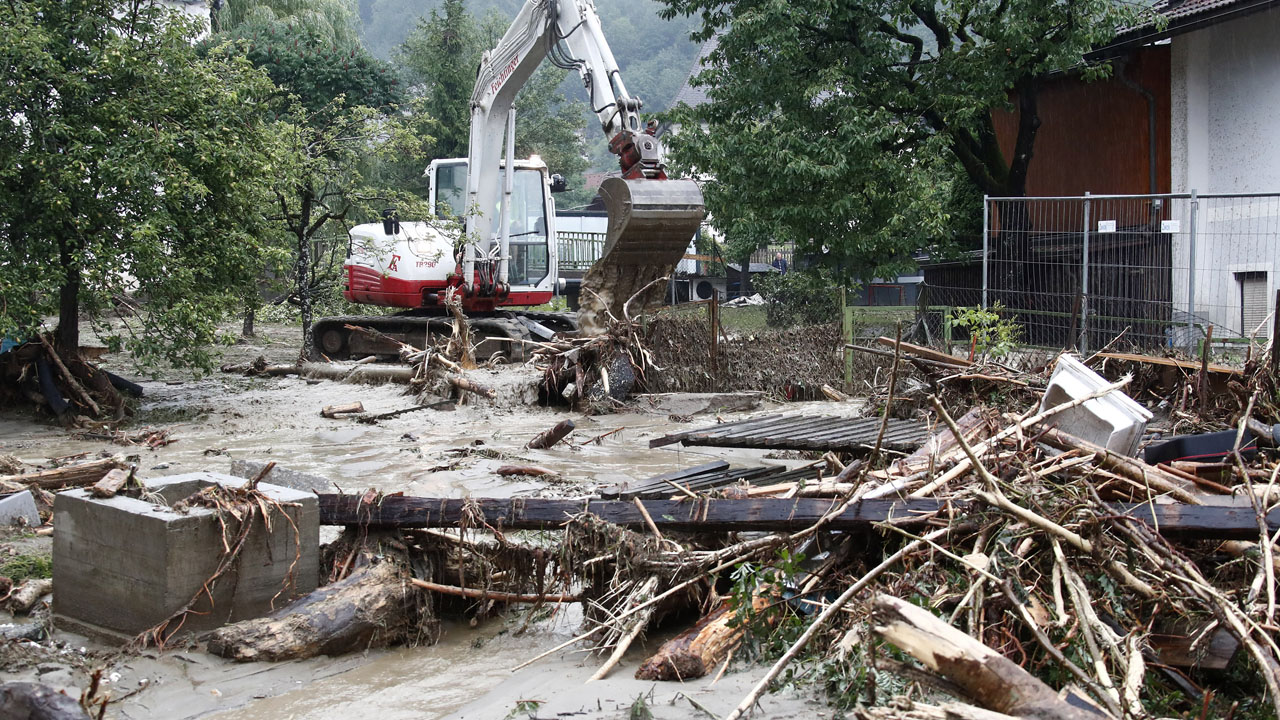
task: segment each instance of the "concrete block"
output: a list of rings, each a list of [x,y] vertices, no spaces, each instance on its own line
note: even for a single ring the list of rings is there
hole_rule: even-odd
[[[42,525],[33,495],[28,489],[23,491],[0,496],[0,525],[15,525],[24,522],[29,527],[34,527]]]
[[[310,491],[318,493],[335,492],[334,484],[327,478],[317,475],[289,469],[276,465],[263,480],[273,484],[303,491]],[[237,477],[246,478],[254,478],[266,466],[265,462],[252,460],[236,459],[231,462],[230,474]]]
[[[224,551],[224,527],[228,544],[238,532],[238,522],[206,508],[191,508],[181,513],[167,506],[211,485],[242,486],[246,480],[218,473],[201,472],[150,480],[145,485],[156,501],[123,496],[99,500],[82,488],[59,493],[54,503],[54,623],[81,631],[100,629],[132,636],[156,625],[187,604],[214,573]],[[182,632],[205,631],[230,622],[261,616],[316,588],[319,576],[318,509],[315,495],[262,482],[258,488],[285,507],[291,523],[273,511],[270,531],[260,525],[251,531],[237,566],[229,571],[193,607],[199,614],[188,615]]]

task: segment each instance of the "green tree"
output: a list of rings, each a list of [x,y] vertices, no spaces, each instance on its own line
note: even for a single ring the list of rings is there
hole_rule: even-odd
[[[216,336],[216,325],[255,275],[259,251],[254,213],[265,193],[277,144],[255,107],[273,91],[269,80],[246,62],[198,56],[192,44],[201,28],[181,15],[152,4],[105,0],[25,0],[0,6],[0,141],[0,331],[35,332],[45,315],[58,315],[57,343],[65,354],[78,351],[80,314],[100,320],[100,329],[113,346],[127,346],[144,363],[159,360],[208,366],[207,343]],[[131,317],[124,330],[107,328],[104,315],[114,307]]]
[[[420,161],[423,141],[431,138],[406,131],[407,121],[399,105],[404,89],[391,65],[371,56],[360,44],[353,26],[354,16],[336,11],[322,13],[341,22],[315,22],[310,5],[295,6],[281,0],[266,0],[261,9],[247,8],[236,23],[224,22],[225,33],[210,40],[218,53],[241,55],[268,72],[280,89],[265,108],[278,118],[277,134],[285,148],[278,162],[270,200],[260,210],[285,254],[285,277],[290,287],[286,299],[298,309],[303,330],[302,354],[310,353],[312,322],[317,303],[338,299],[348,224],[373,218],[382,204],[396,204],[402,211],[425,210],[415,200],[377,182],[378,175],[369,171],[387,163]],[[410,115],[419,131],[430,118],[419,113]]]
[[[718,46],[696,81],[708,89],[709,104],[675,113],[683,128],[673,147],[682,163],[716,178],[707,193],[708,208],[730,236],[793,239],[809,246],[826,244],[849,264],[877,267],[944,234],[953,221],[950,199],[972,192],[963,183],[990,195],[1022,196],[1039,126],[1038,94],[1047,73],[1075,68],[1090,78],[1107,72],[1104,65],[1083,65],[1082,54],[1135,16],[1137,4],[1098,0],[836,0],[665,0],[667,16],[700,16],[699,40],[718,36]],[[1005,155],[998,143],[991,109],[1016,106],[1019,119],[1012,154]]]

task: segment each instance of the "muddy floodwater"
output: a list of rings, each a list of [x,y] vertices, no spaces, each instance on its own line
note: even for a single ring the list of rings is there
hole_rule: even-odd
[[[435,497],[588,496],[603,487],[722,458],[746,464],[798,464],[797,460],[766,458],[764,451],[669,447],[649,450],[648,441],[658,435],[716,422],[716,412],[687,418],[638,403],[625,413],[591,417],[519,403],[481,401],[451,410],[422,410],[372,424],[320,417],[323,406],[360,401],[370,415],[410,407],[416,402],[398,385],[376,386],[220,374],[198,379],[171,374],[144,382],[145,393],[130,429],[166,429],[175,442],[155,450],[78,437],[27,412],[0,408],[0,451],[33,465],[80,452],[134,455],[142,480],[198,470],[228,471],[232,459],[274,461],[281,466],[323,476],[344,492],[368,489]],[[702,716],[695,703],[720,716],[729,713],[765,669],[738,661],[716,682],[706,678],[682,684],[633,680],[636,667],[665,637],[638,642],[606,680],[585,684],[601,661],[573,646],[515,673],[511,668],[570,638],[580,630],[580,610],[575,606],[527,625],[519,614],[485,620],[473,627],[463,619],[447,624],[439,644],[285,663],[229,663],[193,647],[124,656],[82,637],[57,632],[66,654],[88,653],[87,665],[105,666],[115,696],[129,696],[109,706],[108,718],[232,718],[282,720],[293,718],[480,718],[631,717],[631,707],[640,698],[656,718]],[[34,651],[17,679],[38,680],[72,691],[82,675]],[[786,693],[766,696],[757,717],[819,717],[832,712],[808,698]],[[568,444],[542,451],[522,449],[533,436],[566,417],[575,421],[574,443],[622,428],[596,444]],[[555,479],[505,478],[494,473],[498,466],[515,462],[532,464],[557,472]],[[504,388],[519,382],[517,369],[475,371],[473,378]],[[276,343],[236,348],[238,356],[287,352],[290,337]],[[851,413],[851,406],[814,403],[784,408],[789,411]],[[768,403],[751,412],[721,414],[728,420],[780,409]],[[133,368],[108,356],[105,367],[123,374]],[[522,701],[538,701],[536,713],[515,712]]]

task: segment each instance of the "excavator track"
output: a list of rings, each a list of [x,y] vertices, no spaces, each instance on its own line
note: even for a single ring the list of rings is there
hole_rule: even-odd
[[[335,361],[375,356],[388,360],[398,357],[399,346],[346,328],[349,325],[373,329],[395,340],[421,348],[446,339],[452,334],[452,321],[450,317],[430,315],[399,314],[384,316],[343,316],[322,318],[313,325],[313,349],[317,357],[322,356]],[[504,313],[500,316],[468,318],[476,348],[476,361],[483,362],[500,353],[510,362],[521,362],[525,359],[526,341],[533,339],[529,329],[516,318]]]
[[[703,198],[700,188],[691,180],[652,179],[630,180],[608,177],[598,191],[605,204],[609,220],[607,236],[602,256],[588,271],[583,280],[580,299],[579,324],[584,334],[599,334],[605,330],[610,315],[617,320],[624,319],[624,305],[648,285],[673,273],[704,218]],[[656,283],[638,297],[629,308],[633,314],[658,303],[665,294],[665,283]]]

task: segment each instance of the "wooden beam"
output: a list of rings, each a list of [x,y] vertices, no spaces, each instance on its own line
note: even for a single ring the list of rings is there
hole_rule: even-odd
[[[633,502],[595,499],[495,498],[452,499],[399,496],[388,496],[361,506],[361,494],[319,494],[320,523],[328,525],[361,525],[386,528],[456,527],[478,509],[487,524],[504,529],[540,529],[557,527],[585,511],[610,522],[631,529],[646,529],[646,520]],[[835,498],[806,498],[690,499],[641,501],[656,526],[664,530],[702,532],[799,530],[810,526],[839,503]],[[1151,525],[1168,537],[1188,539],[1255,539],[1259,532],[1252,508],[1177,504],[1115,503],[1108,506],[1117,516],[1128,515]],[[948,507],[963,515],[968,505],[933,499],[894,500],[874,499],[855,502],[828,524],[831,530],[863,529],[875,523],[910,524]],[[1280,528],[1280,508],[1266,517],[1272,533]]]
[[[1202,363],[1179,360],[1172,358],[1160,357],[1126,353],[1098,353],[1095,357],[1180,368],[1187,370],[1200,370]],[[1243,375],[1241,370],[1219,365],[1208,364],[1206,368],[1208,372],[1235,375]]]
[[[575,516],[587,512],[620,526],[635,529],[646,529],[644,517],[633,501],[531,498],[486,498],[454,499],[388,496],[361,506],[361,495],[319,494],[320,524],[335,525],[362,525],[386,528],[434,527],[456,527],[478,510],[488,525],[504,529],[539,529],[559,527]],[[667,531],[723,532],[738,530],[783,531],[805,529],[840,504],[837,498],[800,498],[704,499],[696,501],[687,498],[679,500],[647,500],[642,503],[655,524]],[[850,506],[826,526],[832,530],[865,528],[877,523],[891,520],[897,524],[911,524],[948,507],[946,502],[933,499],[909,500],[865,500]],[[475,520],[470,527],[482,527]]]

